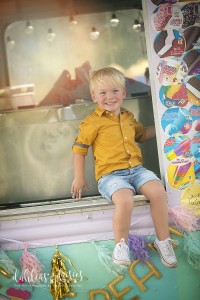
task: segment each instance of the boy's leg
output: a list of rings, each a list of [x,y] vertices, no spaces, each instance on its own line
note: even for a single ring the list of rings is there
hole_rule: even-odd
[[[165,265],[172,268],[177,266],[177,260],[173,249],[172,244],[177,244],[176,241],[170,239],[169,235],[168,222],[168,213],[167,200],[166,193],[163,186],[161,182],[153,180],[142,185],[139,192],[146,196],[147,199],[150,200],[150,205],[151,213],[155,229],[157,235],[157,239],[155,240],[154,244],[160,255],[162,263]]]
[[[159,240],[163,240],[169,237],[168,220],[167,195],[164,188],[163,184],[161,182],[154,180],[152,180],[142,185],[142,186],[139,191],[142,194],[150,201],[150,205],[151,213],[156,233]]]
[[[134,205],[133,192],[131,189],[124,188],[116,191],[112,196],[112,200],[115,205],[115,208],[113,218],[113,226],[115,242],[118,243],[123,238],[124,238],[126,243],[127,243],[129,230],[130,228],[131,221],[131,217]]]
[[[123,188],[118,190],[112,195],[112,200],[115,205],[115,208],[113,218],[113,228],[116,246],[115,244],[115,248],[113,252],[113,261],[117,264],[129,265],[131,262],[130,260],[129,249],[127,245],[129,229],[130,229],[131,220],[131,216],[134,204],[133,195],[133,191],[127,188]]]

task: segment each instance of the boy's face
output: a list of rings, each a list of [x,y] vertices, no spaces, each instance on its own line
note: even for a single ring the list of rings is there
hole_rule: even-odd
[[[98,83],[95,87],[93,92],[92,95],[93,101],[99,105],[102,108],[117,115],[119,115],[120,111],[120,108],[126,95],[126,91],[120,86],[110,83]]]

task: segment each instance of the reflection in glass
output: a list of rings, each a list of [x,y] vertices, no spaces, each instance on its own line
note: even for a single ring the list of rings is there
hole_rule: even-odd
[[[9,25],[6,30],[5,34],[9,39],[9,44],[11,49],[6,48],[9,81],[11,85],[30,84],[34,84],[36,105],[41,103],[51,90],[61,74],[64,72],[69,75],[71,80],[67,86],[60,86],[60,93],[67,98],[71,92],[74,98],[73,103],[78,99],[89,100],[89,96],[84,87],[86,82],[80,71],[77,79],[77,67],[81,72],[85,72],[84,68],[79,68],[88,62],[93,70],[99,68],[109,65],[116,67],[123,71],[128,78],[140,81],[145,82],[144,72],[148,65],[146,52],[144,31],[135,33],[132,28],[134,22],[138,17],[138,9],[130,9],[115,12],[117,13],[108,12],[78,15],[74,16],[31,20],[26,21],[17,21]],[[30,34],[26,34],[25,29],[26,27]],[[115,28],[110,25],[118,25]],[[92,40],[90,35],[92,29]]]

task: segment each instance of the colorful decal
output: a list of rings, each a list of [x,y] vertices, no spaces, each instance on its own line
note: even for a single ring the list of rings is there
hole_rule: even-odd
[[[191,26],[184,30],[183,35],[183,36],[185,40],[186,46],[185,51],[188,51],[194,48],[195,49],[196,49],[200,48],[200,27],[198,26]]]
[[[200,74],[200,49],[193,49],[189,51],[183,56],[183,61],[184,61],[187,67],[188,76],[189,75],[196,75]]]
[[[182,35],[176,30],[164,30],[157,34],[154,41],[153,47],[158,56],[162,58],[172,56],[180,57],[183,53],[185,49],[185,41]]]
[[[161,121],[161,125],[166,134],[168,134],[169,136],[178,135],[176,136],[188,133],[192,126],[192,119],[190,116],[189,111],[184,108],[170,108],[166,110],[162,117]]]
[[[157,6],[163,4],[168,3],[172,4],[174,4],[179,0],[151,0],[152,3]]]
[[[199,184],[194,184],[188,187],[182,192],[181,197],[181,201],[182,205],[188,205],[195,209],[195,212],[197,216],[200,216],[200,193]]]
[[[180,165],[172,164],[169,165],[167,171],[167,176],[168,184],[173,188],[177,190],[182,190],[186,188],[188,186],[195,182],[195,178],[194,167],[193,163],[189,162],[188,163]]]
[[[196,159],[194,162],[194,166],[195,176],[196,180],[200,183],[200,161],[199,163]]]
[[[197,161],[200,162],[200,132],[196,134],[191,140],[191,152]]]
[[[198,24],[200,22],[199,19],[200,4],[198,3],[189,3],[185,5],[184,5],[181,10],[182,11],[183,19],[183,23],[182,28],[186,28],[193,25]]]
[[[161,5],[154,10],[152,17],[152,24],[155,30],[157,31],[161,31],[165,29],[179,29],[182,27],[183,21],[183,16],[181,11],[180,8],[175,5],[173,5],[169,3],[164,3],[166,4]]]
[[[188,97],[188,101],[193,104],[199,106],[200,104],[200,75],[196,75],[189,78],[186,83],[187,93]]]
[[[189,111],[190,113],[190,117],[191,115],[193,126],[192,124],[192,129],[195,131],[199,132],[200,130],[200,106],[196,106],[195,105],[191,106]]]
[[[171,163],[178,164],[186,163],[190,162],[192,157],[193,157],[191,151],[190,152],[190,147],[191,139],[186,136],[180,136],[176,137],[171,137],[168,139],[167,140],[164,145],[164,152],[165,156]]]
[[[169,86],[161,86],[159,94],[160,99],[163,105],[169,108],[172,107],[183,107],[187,105],[188,101],[187,90],[185,84],[173,84]]]
[[[188,76],[187,75],[187,71],[188,69],[185,63],[186,62],[184,62],[178,58],[172,57],[168,58],[166,58],[161,60],[158,65],[156,70],[156,74],[161,85],[168,86],[177,83],[183,83],[184,81],[184,77]]]

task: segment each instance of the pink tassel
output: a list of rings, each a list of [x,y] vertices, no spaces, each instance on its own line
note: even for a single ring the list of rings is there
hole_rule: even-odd
[[[145,238],[145,237],[134,236],[130,234],[129,233],[128,240],[130,253],[131,251],[133,255],[136,260],[138,259],[143,263],[147,262],[145,261],[150,261],[150,250],[148,246],[148,244]]]
[[[41,274],[43,267],[40,262],[37,258],[34,253],[28,252],[27,247],[27,245],[25,245],[25,248],[23,253],[21,257],[20,258],[20,264],[22,268],[22,276],[25,281],[29,283],[39,283],[41,278]]]
[[[195,231],[197,228],[197,218],[195,215],[194,210],[190,209],[186,207],[180,206],[175,206],[168,209],[169,213],[169,214],[180,231],[181,230],[187,232]]]

